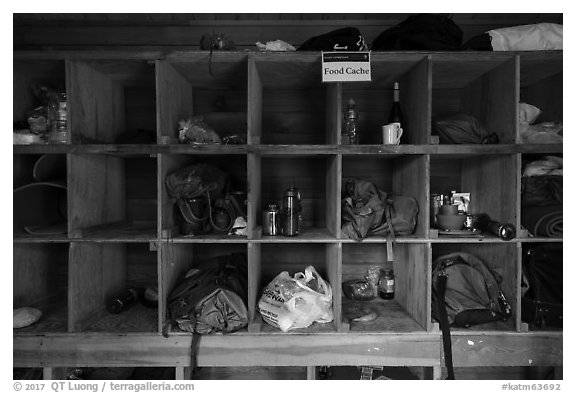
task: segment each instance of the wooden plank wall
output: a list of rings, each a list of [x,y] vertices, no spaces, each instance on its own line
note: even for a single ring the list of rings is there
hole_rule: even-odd
[[[255,43],[279,39],[286,41],[297,47],[309,38],[342,27],[353,26],[358,28],[369,45],[382,32],[406,19],[411,14],[14,14],[14,49],[77,49],[89,46],[108,49],[117,48],[147,48],[198,49],[201,37],[205,34],[215,32],[223,33],[230,38],[238,49],[255,48]],[[517,25],[545,22],[562,23],[562,14],[463,14],[448,14],[463,31],[464,40],[492,29]]]

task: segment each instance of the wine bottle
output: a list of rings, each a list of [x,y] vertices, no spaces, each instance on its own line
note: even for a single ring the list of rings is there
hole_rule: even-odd
[[[400,106],[400,98],[399,83],[395,81],[394,85],[393,96],[393,101],[388,121],[388,124],[395,123],[399,123],[402,128],[403,122],[402,112]]]

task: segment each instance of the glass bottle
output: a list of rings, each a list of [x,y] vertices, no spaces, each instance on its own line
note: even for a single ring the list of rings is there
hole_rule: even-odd
[[[395,81],[394,85],[393,96],[393,101],[388,121],[388,124],[394,123],[398,123],[402,128],[403,124],[403,119],[402,112],[400,106],[400,98],[399,83]]]
[[[129,288],[114,296],[107,302],[106,307],[108,311],[113,314],[118,314],[126,310],[132,306],[140,297],[140,293],[141,291],[136,288]]]
[[[358,144],[357,126],[358,118],[358,113],[355,108],[355,101],[352,99],[350,99],[347,104],[347,108],[344,115],[344,125],[342,135],[342,144]]]
[[[381,272],[378,284],[378,295],[383,299],[393,299],[395,291],[395,278],[394,273],[392,269],[382,269]]]

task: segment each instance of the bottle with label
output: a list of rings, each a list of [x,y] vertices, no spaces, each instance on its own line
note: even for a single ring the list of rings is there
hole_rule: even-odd
[[[400,106],[400,98],[399,83],[395,81],[394,85],[393,96],[393,101],[390,113],[388,120],[388,124],[397,123],[403,128],[403,119],[402,112]]]
[[[382,269],[381,272],[378,284],[378,295],[383,299],[393,299],[395,291],[395,280],[394,273],[392,269]]]
[[[357,126],[358,118],[358,113],[355,108],[355,101],[352,99],[350,99],[347,104],[347,108],[344,114],[344,126],[343,124],[341,143],[344,144],[358,144]]]

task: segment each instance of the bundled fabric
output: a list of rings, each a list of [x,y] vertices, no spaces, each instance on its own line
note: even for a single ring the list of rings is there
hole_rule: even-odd
[[[563,124],[560,122],[543,122],[536,124],[534,124],[536,120],[541,113],[540,109],[527,103],[519,102],[519,125],[520,143],[530,143],[534,144],[551,143],[563,143]]]
[[[561,244],[540,244],[528,249],[524,252],[523,265],[523,274],[526,289],[522,292],[521,305],[522,309],[521,320],[537,328],[562,327],[563,323],[563,250]]]
[[[368,49],[363,37],[358,29],[353,27],[345,27],[317,36],[310,38],[298,47],[298,51],[364,51]]]
[[[535,236],[561,238],[563,235],[563,209],[562,205],[552,205],[550,206],[538,206],[522,207],[521,221],[523,226],[532,234]]]
[[[448,17],[434,14],[419,14],[410,16],[397,25],[382,32],[372,43],[370,50],[375,51],[416,50],[443,51],[448,51],[459,50],[462,43],[463,32],[458,25]]]
[[[561,24],[549,23],[540,23],[525,25],[515,26],[491,30],[482,34],[473,37],[463,45],[463,49],[474,50],[503,51],[525,51],[548,50],[563,50],[563,27]]]
[[[482,124],[473,116],[461,113],[434,120],[432,124],[432,128],[433,132],[439,135],[440,143],[447,144],[493,144],[498,143],[498,138],[496,134],[489,134]]]
[[[523,177],[521,180],[521,207],[540,206],[561,205],[563,198],[563,176],[553,175],[542,175],[540,176],[535,176]]]
[[[406,196],[388,194],[380,190],[371,182],[353,178],[342,178],[342,232],[356,241],[360,241],[368,236],[387,236],[392,232],[396,235],[407,235],[413,233],[417,224],[418,204],[415,198]]]

